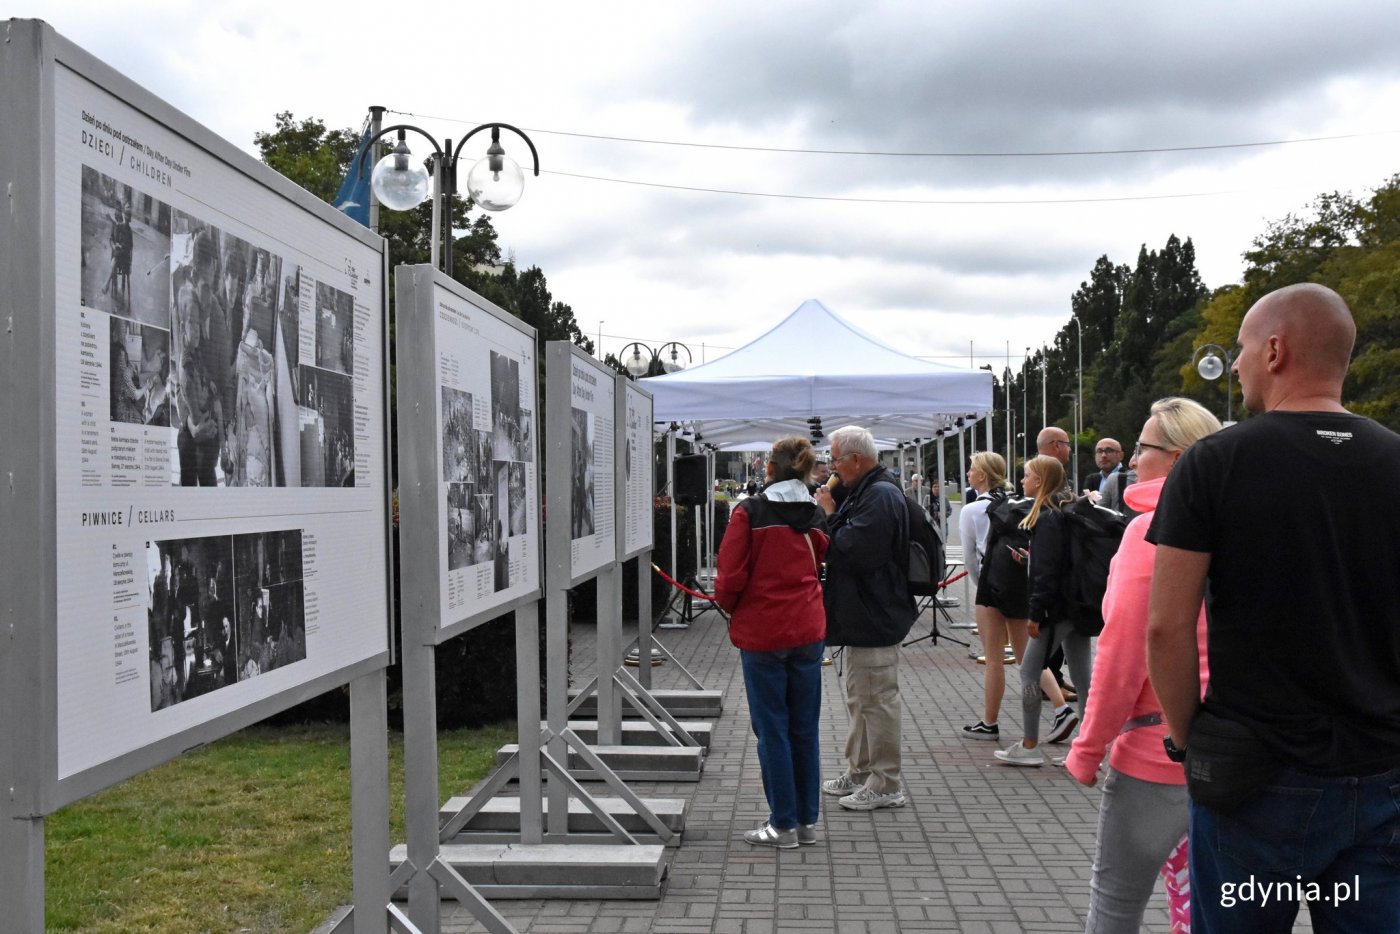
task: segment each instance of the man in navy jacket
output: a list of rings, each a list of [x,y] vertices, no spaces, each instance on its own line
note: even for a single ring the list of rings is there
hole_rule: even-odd
[[[841,806],[858,811],[903,806],[907,801],[900,782],[901,703],[898,676],[900,644],[913,625],[917,610],[907,584],[909,539],[907,506],[899,485],[878,462],[874,440],[867,429],[849,425],[831,433],[831,467],[846,492],[839,507],[827,486],[816,491],[817,504],[827,513],[830,539],[824,592],[828,644],[846,646],[846,692],[850,725],[845,748],[846,768],[842,775],[823,783],[823,792],[840,796]]]

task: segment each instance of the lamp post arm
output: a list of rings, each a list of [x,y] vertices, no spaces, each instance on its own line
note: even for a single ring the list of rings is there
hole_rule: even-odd
[[[462,148],[472,136],[484,129],[491,129],[493,142],[499,142],[499,129],[506,129],[511,131],[521,138],[526,144],[531,152],[533,163],[533,175],[538,176],[540,171],[537,151],[532,141],[523,131],[511,125],[502,123],[487,123],[474,128],[461,139],[453,153],[451,161],[454,167]]]
[[[363,176],[365,168],[365,159],[380,140],[392,133],[397,133],[402,137],[408,131],[412,131],[426,139],[432,147],[434,155],[439,159],[445,159],[445,154],[436,141],[429,133],[415,126],[404,124],[397,124],[383,129],[378,133],[370,138],[369,142],[360,153],[356,161],[358,174]]]

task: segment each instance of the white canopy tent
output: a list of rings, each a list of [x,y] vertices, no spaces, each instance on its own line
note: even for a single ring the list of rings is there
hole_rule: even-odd
[[[825,433],[846,424],[860,424],[882,441],[931,440],[938,431],[978,420],[992,409],[993,379],[989,372],[928,362],[902,353],[849,323],[817,300],[810,298],[769,332],[712,363],[644,380],[654,399],[654,420],[666,424],[675,423],[691,431],[699,440],[722,449],[755,442],[768,443],[787,434],[809,436],[815,424]]]

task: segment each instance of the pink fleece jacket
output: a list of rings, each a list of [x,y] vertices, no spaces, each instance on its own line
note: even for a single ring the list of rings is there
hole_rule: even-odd
[[[1156,546],[1145,540],[1166,477],[1129,485],[1124,494],[1126,502],[1141,513],[1128,526],[1112,564],[1102,608],[1106,626],[1098,640],[1092,683],[1085,719],[1067,757],[1065,767],[1079,780],[1086,783],[1094,777],[1108,746],[1112,744],[1110,763],[1115,770],[1141,780],[1178,786],[1185,783],[1183,766],[1167,759],[1162,741],[1167,732],[1165,724],[1137,728],[1120,735],[1124,723],[1162,709],[1148,678],[1146,637],[1150,591]],[[1196,624],[1202,694],[1208,679],[1205,613],[1203,605]]]

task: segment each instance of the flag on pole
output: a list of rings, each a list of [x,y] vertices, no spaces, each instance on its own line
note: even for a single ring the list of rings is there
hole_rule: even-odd
[[[374,167],[364,155],[370,140],[370,125],[368,119],[355,157],[350,163],[345,177],[332,203],[334,207],[365,226],[369,225],[371,191],[370,186],[370,175]],[[361,158],[365,159],[362,167]]]

